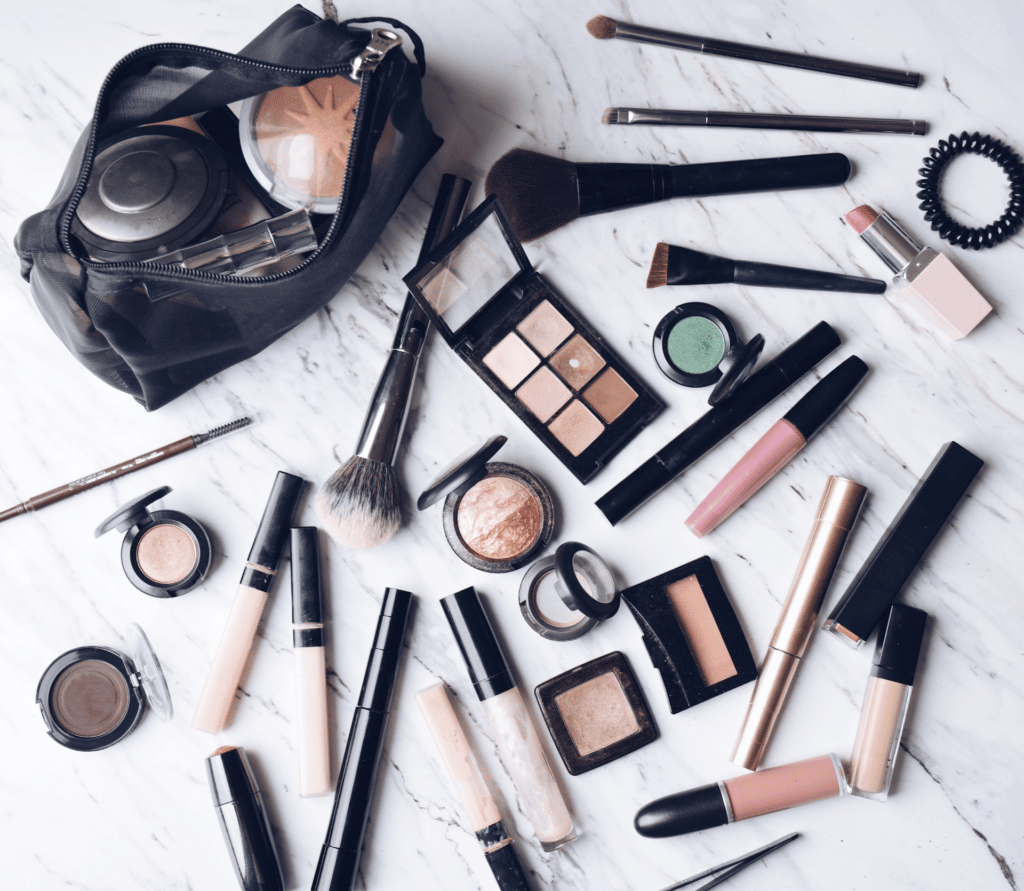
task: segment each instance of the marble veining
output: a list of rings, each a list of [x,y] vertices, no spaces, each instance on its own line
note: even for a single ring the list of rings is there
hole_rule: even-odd
[[[981,130],[1024,152],[1024,105],[1017,76],[1024,7],[1008,0],[865,0],[854,7],[800,0],[679,5],[611,0],[604,6],[477,0],[340,4],[343,16],[390,15],[417,29],[427,48],[426,108],[445,145],[417,181],[374,250],[328,306],[264,351],[150,415],[79,367],[39,317],[11,244],[20,221],[46,204],[107,72],[121,56],[146,43],[183,42],[237,50],[286,7],[268,0],[74,1],[52,9],[9,3],[0,37],[0,105],[5,111],[0,172],[0,266],[5,312],[0,344],[0,508],[190,433],[253,414],[257,425],[0,527],[3,585],[0,711],[0,856],[9,888],[189,891],[235,887],[204,776],[203,758],[223,743],[246,747],[263,788],[289,888],[309,887],[333,800],[298,798],[288,561],[280,567],[230,727],[214,740],[188,726],[275,471],[285,469],[320,483],[352,453],[367,401],[388,350],[441,172],[471,176],[477,203],[489,165],[516,145],[577,161],[690,163],[830,151],[847,152],[856,172],[842,188],[681,200],[580,220],[526,247],[531,261],[669,405],[587,488],[580,485],[441,341],[429,337],[398,470],[406,495],[403,530],[374,551],[345,550],[323,539],[333,764],[336,778],[384,587],[417,592],[358,888],[463,891],[495,885],[414,704],[416,691],[446,681],[536,888],[652,891],[795,830],[802,838],[730,880],[732,889],[1024,889],[1024,779],[1018,764],[1024,716],[1020,531],[1024,522],[1024,323],[1022,233],[990,252],[945,247],[923,222],[913,193],[922,156],[948,132]],[[559,511],[555,540],[583,540],[603,554],[623,584],[636,583],[706,553],[713,558],[758,660],[765,651],[828,473],[849,476],[870,489],[824,609],[831,609],[941,444],[954,438],[986,460],[983,471],[900,598],[932,614],[892,792],[887,803],[841,798],[669,841],[639,838],[630,825],[637,807],[660,795],[738,774],[727,759],[751,689],[747,686],[675,716],[627,611],[575,642],[559,645],[533,635],[518,613],[518,573],[490,576],[463,565],[446,546],[439,508],[416,512],[415,496],[456,455],[495,432],[510,436],[500,458],[531,469],[550,486]],[[628,655],[662,735],[655,743],[583,776],[568,777],[543,729],[541,734],[582,836],[562,852],[543,854],[521,807],[436,601],[469,584],[482,591],[527,699],[538,683],[614,649]],[[619,527],[610,528],[593,501],[706,410],[706,391],[681,390],[660,375],[650,357],[653,327],[673,305],[693,299],[714,303],[730,315],[744,338],[763,332],[769,357],[824,318],[843,335],[842,348]],[[654,244],[662,240],[725,256],[883,278],[887,270],[842,220],[859,203],[885,208],[923,244],[947,251],[996,308],[968,338],[953,344],[896,301],[894,288],[877,297],[721,286],[645,289]],[[176,712],[167,725],[148,713],[130,738],[102,753],[73,753],[47,739],[33,696],[44,667],[65,649],[92,644],[124,650],[127,624],[141,623],[164,667]],[[699,500],[774,421],[833,366],[855,352],[872,368],[861,389],[795,460],[716,531],[698,543],[681,523]],[[206,583],[181,598],[160,602],[133,589],[119,566],[120,534],[94,539],[91,530],[120,504],[161,484],[175,489],[160,506],[195,515],[212,533],[215,556]],[[874,643],[857,653],[816,633],[765,758],[768,767],[832,751],[849,760]],[[597,13],[656,27],[924,72],[917,90],[589,37],[584,23]],[[916,118],[931,122],[928,137],[601,126],[601,111],[614,105]],[[984,225],[1002,210],[974,174],[950,179],[950,203],[967,223]],[[296,519],[316,522],[307,492]]]

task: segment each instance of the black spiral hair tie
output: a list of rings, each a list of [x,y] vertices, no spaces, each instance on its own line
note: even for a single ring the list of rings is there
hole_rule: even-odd
[[[992,136],[963,132],[958,136],[953,134],[938,143],[923,160],[924,166],[919,171],[923,178],[916,183],[921,190],[917,193],[925,219],[939,236],[954,245],[972,249],[990,248],[1013,236],[1024,222],[1024,162],[1011,148]],[[939,190],[939,184],[942,173],[951,160],[965,152],[988,157],[1000,166],[1009,179],[1010,197],[1006,210],[998,220],[983,228],[970,228],[954,221],[945,210]]]

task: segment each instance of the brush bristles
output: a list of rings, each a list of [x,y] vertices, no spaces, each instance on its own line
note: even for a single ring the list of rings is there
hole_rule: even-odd
[[[401,523],[400,490],[394,470],[390,465],[357,456],[353,456],[333,474],[317,493],[315,507],[324,527],[333,539],[340,544],[357,548],[370,548],[386,542],[398,531]]]
[[[602,15],[594,17],[587,22],[586,27],[588,32],[596,39],[610,39],[616,37],[617,33],[617,21],[611,18]]]
[[[670,245],[666,243],[658,243],[655,250],[647,280],[646,285],[649,289],[663,286],[667,284]]]
[[[534,240],[580,217],[579,196],[575,164],[535,152],[522,149],[513,149],[495,162],[488,174],[485,183],[485,193],[498,197],[519,239],[523,241]]]
[[[603,124],[616,124],[620,123],[619,117],[620,111],[618,108],[607,108],[602,115],[602,119],[601,120]]]

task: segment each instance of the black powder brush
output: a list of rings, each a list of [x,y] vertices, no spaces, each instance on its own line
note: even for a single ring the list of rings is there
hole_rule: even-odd
[[[384,543],[398,531],[401,523],[401,489],[393,466],[401,443],[422,348],[430,321],[411,295],[407,295],[393,344],[369,405],[355,453],[329,478],[316,495],[315,507],[324,527],[336,542],[352,547],[367,548]],[[446,173],[442,178],[419,257],[420,262],[455,228],[461,216],[471,185],[468,180]]]
[[[662,242],[656,246],[647,281],[647,288],[655,288],[667,285],[687,285],[732,283],[741,285],[868,294],[882,294],[886,288],[886,282],[879,280],[773,264],[733,260]]]
[[[842,153],[834,153],[696,164],[670,165],[620,163],[575,163],[523,149],[513,149],[494,163],[485,181],[486,194],[498,196],[520,240],[529,241],[547,234],[576,218],[679,197],[695,197],[840,185],[848,179],[852,170],[850,160]]]

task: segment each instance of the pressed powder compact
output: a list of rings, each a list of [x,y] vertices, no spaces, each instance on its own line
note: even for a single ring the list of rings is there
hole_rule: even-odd
[[[763,336],[758,334],[745,344],[741,341],[731,320],[725,313],[710,304],[691,302],[676,307],[660,320],[653,337],[653,352],[658,367],[670,380],[689,388],[715,387],[708,401],[714,406],[727,397],[748,378],[756,365],[765,344]]]
[[[544,483],[536,476],[518,465],[500,462],[487,463],[508,440],[499,434],[461,456],[434,481],[417,499],[417,508],[422,511],[446,496],[443,512],[443,526],[449,545],[460,559],[477,569],[495,573],[512,571],[526,564],[546,546],[554,530],[554,504]]]
[[[448,344],[584,484],[665,407],[659,398],[629,370],[623,361],[532,266],[497,199],[492,196],[485,201],[420,265],[405,277],[405,282]]]
[[[574,640],[586,634],[601,622],[613,616],[618,610],[620,599],[613,574],[598,554],[585,545],[575,542],[565,542],[556,549],[555,555],[541,558],[528,569],[520,584],[519,603],[525,620],[532,629],[546,639],[562,641]]]
[[[572,775],[578,775],[628,754],[657,739],[659,734],[640,687],[625,656],[620,652],[613,652],[576,667],[537,686],[535,693],[549,731],[567,770]]]
[[[710,559],[706,556],[620,592],[643,633],[643,639],[654,665],[660,672],[668,695],[671,712],[675,713],[757,679],[758,671],[742,628]]]
[[[130,582],[141,591],[155,597],[175,597],[188,592],[204,579],[210,567],[212,556],[211,540],[205,528],[195,519],[178,511],[164,510],[150,512],[146,507],[170,493],[172,489],[166,486],[151,491],[122,506],[97,527],[94,534],[97,538],[114,529],[126,532],[121,551],[122,566]]]
[[[36,700],[51,737],[63,746],[80,751],[96,751],[115,744],[132,732],[139,722],[148,703],[163,721],[169,720],[172,713],[170,697],[162,670],[145,634],[138,624],[128,626],[127,636],[131,658],[106,647],[80,647],[62,654],[47,667],[37,687]]]

